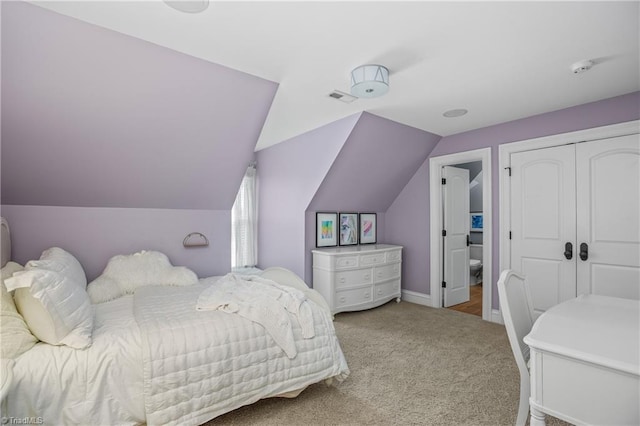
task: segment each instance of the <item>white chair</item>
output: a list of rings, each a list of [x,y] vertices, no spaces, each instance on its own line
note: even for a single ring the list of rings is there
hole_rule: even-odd
[[[530,354],[530,349],[522,340],[531,330],[535,319],[530,290],[524,277],[509,269],[502,272],[498,281],[498,290],[501,309],[508,337],[520,374],[520,400],[516,422],[518,426],[525,425],[529,413],[530,379],[528,365]]]

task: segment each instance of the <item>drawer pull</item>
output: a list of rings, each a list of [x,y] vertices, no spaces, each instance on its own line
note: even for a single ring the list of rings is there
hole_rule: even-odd
[[[366,274],[365,276],[364,274],[364,279],[367,280],[371,279],[370,278],[370,274]]]
[[[340,297],[339,300],[340,303],[344,303],[346,302],[346,298],[344,297]]]
[[[382,277],[382,272],[380,271],[378,271],[376,275],[377,275],[378,278]]]
[[[340,283],[345,283],[346,281],[345,277],[341,277],[339,280]]]
[[[369,299],[370,295],[370,294],[369,292],[365,292],[364,295],[364,299]]]

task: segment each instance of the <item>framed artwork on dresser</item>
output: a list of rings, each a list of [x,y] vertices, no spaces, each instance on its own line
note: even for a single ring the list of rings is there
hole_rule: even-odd
[[[316,212],[316,247],[330,247],[337,246],[338,236],[338,214],[335,212]]]
[[[377,218],[376,213],[359,213],[359,224],[360,234],[359,238],[360,244],[377,244],[377,225],[376,220]]]
[[[358,213],[345,213],[341,212],[339,215],[339,227],[340,231],[339,240],[339,246],[358,245]]]

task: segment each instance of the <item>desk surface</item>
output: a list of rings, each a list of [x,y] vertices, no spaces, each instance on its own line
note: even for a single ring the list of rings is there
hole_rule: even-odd
[[[640,301],[595,295],[582,295],[555,306],[543,313],[534,324],[530,333],[524,338],[524,342],[533,349],[551,352],[640,376]]]

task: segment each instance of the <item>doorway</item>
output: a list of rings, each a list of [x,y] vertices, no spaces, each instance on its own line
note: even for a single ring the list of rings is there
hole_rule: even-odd
[[[444,245],[442,235],[444,219],[443,214],[444,209],[442,184],[443,172],[443,167],[475,162],[481,162],[482,182],[477,184],[482,185],[482,211],[485,219],[481,238],[483,265],[482,271],[478,280],[482,282],[482,319],[492,322],[492,299],[493,285],[491,277],[492,263],[491,248],[492,244],[491,181],[491,148],[485,148],[476,150],[436,157],[430,159],[430,248],[431,257],[430,261],[431,271],[430,279],[431,285],[431,306],[438,308],[443,307],[444,290],[441,285],[444,275],[444,257],[443,253]],[[496,317],[495,322],[501,322]]]
[[[481,160],[449,166],[445,166],[446,184],[443,190],[443,225],[448,235],[443,236],[444,278],[446,285],[444,289],[444,307],[461,312],[482,317],[483,284],[482,279],[483,257],[482,249],[483,219],[483,184],[483,173]],[[451,256],[451,246],[456,246],[447,240],[455,237],[455,222],[459,222],[462,239],[459,243],[460,252],[465,254],[455,257]],[[449,181],[451,175],[464,177],[465,181],[459,185]],[[463,293],[462,297],[452,298],[453,289],[449,287],[461,286],[457,293]],[[458,201],[454,205],[451,201]]]

